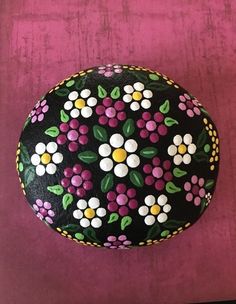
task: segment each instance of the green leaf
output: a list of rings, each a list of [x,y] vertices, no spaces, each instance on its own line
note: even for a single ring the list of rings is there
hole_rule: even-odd
[[[119,219],[119,215],[116,213],[111,213],[109,218],[108,223],[111,223],[117,221]]]
[[[62,110],[60,112],[60,117],[61,121],[65,123],[69,121],[69,116],[64,112],[66,111]]]
[[[104,193],[108,192],[112,187],[113,185],[113,180],[114,178],[112,173],[108,173],[102,180],[101,183],[101,191]]]
[[[98,158],[97,154],[95,152],[91,151],[85,151],[83,152],[82,152],[78,154],[78,158],[85,163],[89,164],[95,162]]]
[[[26,147],[21,143],[20,146],[20,155],[21,161],[25,164],[30,164],[30,157]]]
[[[60,185],[55,185],[53,186],[48,186],[47,189],[48,191],[53,193],[57,195],[61,195],[63,192],[64,191],[62,186]]]
[[[126,137],[128,137],[133,134],[135,130],[135,127],[134,120],[130,118],[128,119],[127,119],[123,126],[123,132]]]
[[[106,91],[101,85],[98,85],[97,90],[98,88],[98,96],[101,98],[105,98],[107,96],[107,92]]]
[[[71,206],[71,204],[73,201],[73,196],[69,193],[68,193],[64,195],[62,201],[63,208],[65,211],[70,204]]]
[[[172,182],[168,182],[166,185],[166,191],[169,193],[174,193],[182,191],[180,190],[182,189],[178,187]]]
[[[166,117],[164,121],[165,125],[169,127],[170,126],[175,125],[173,124],[178,124],[178,121],[170,117]]]
[[[202,107],[200,108],[201,112],[202,112],[208,116],[209,116],[209,113]]]
[[[159,91],[164,91],[170,88],[169,87],[168,85],[157,82],[152,82],[146,85],[146,89],[149,89]]]
[[[165,228],[169,229],[173,229],[174,230],[184,225],[185,223],[186,225],[186,221],[185,221],[169,220],[167,221],[162,224]]]
[[[60,133],[58,128],[55,126],[49,128],[44,132],[47,136],[48,135],[52,137],[57,137],[59,134]]]
[[[67,231],[74,232],[80,229],[80,226],[75,224],[70,224],[60,227],[61,229]]]
[[[84,235],[81,233],[76,233],[75,236],[78,240],[83,240],[84,239]]]
[[[146,158],[152,158],[156,155],[158,151],[157,148],[153,147],[147,147],[145,148],[140,151],[140,155]]]
[[[211,148],[209,144],[205,144],[204,147],[205,154],[206,152],[207,154],[210,150],[210,148]]]
[[[74,85],[75,81],[75,80],[72,79],[72,80],[67,81],[65,85],[67,86],[65,87],[70,87]]]
[[[161,237],[165,237],[170,234],[170,231],[169,230],[165,230],[161,232]]]
[[[149,78],[154,81],[159,80],[159,76],[155,74],[149,74]]]
[[[207,134],[205,129],[204,127],[198,137],[197,142],[196,144],[198,148],[202,148],[204,145],[207,139]]]
[[[121,221],[121,229],[122,231],[128,226],[132,223],[132,218],[129,216],[124,216]]]
[[[24,184],[26,188],[34,179],[35,177],[35,167],[33,166],[30,166],[26,167],[26,168],[24,172]]]
[[[200,151],[194,154],[193,155],[194,160],[198,162],[203,162],[203,161],[207,162],[209,161],[209,157],[204,151]]]
[[[118,99],[120,96],[120,90],[118,86],[114,88],[111,93],[111,97],[114,99]]]
[[[182,170],[177,167],[175,167],[173,171],[173,175],[176,177],[181,177],[187,174],[187,172]]]
[[[205,189],[209,190],[210,189],[214,186],[215,182],[213,179],[208,179],[205,184]]]
[[[162,112],[164,114],[168,113],[170,109],[170,107],[169,100],[165,100],[165,101],[159,108],[160,112]]]
[[[62,89],[57,89],[55,92],[55,94],[61,97],[66,96],[70,93],[70,90],[65,88],[60,88]]]
[[[108,135],[106,129],[98,125],[94,125],[93,128],[93,133],[95,138],[102,142],[106,142],[108,138]]]
[[[95,231],[92,227],[87,227],[89,228],[84,229],[83,233],[87,238],[93,242],[101,242],[96,238],[96,234]]]
[[[82,77],[79,78],[75,84],[75,86],[76,90],[80,91],[84,86],[87,78],[87,74],[86,76]]]
[[[152,239],[158,236],[159,233],[161,232],[160,227],[158,223],[155,223],[148,231],[147,235],[145,239],[145,241],[149,239]]]
[[[203,212],[206,207],[206,202],[207,202],[206,198],[203,198],[201,201],[201,205],[200,214]]]
[[[143,178],[140,172],[139,172],[135,170],[131,170],[129,174],[130,181],[136,186],[138,187],[142,187],[144,183]]]
[[[134,75],[139,81],[145,84],[148,80],[147,76],[145,76],[147,75],[139,72],[131,71],[129,72]]]

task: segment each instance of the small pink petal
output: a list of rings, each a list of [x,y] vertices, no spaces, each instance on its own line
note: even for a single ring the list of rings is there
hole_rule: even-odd
[[[186,98],[182,95],[180,95],[179,98],[180,101],[185,102],[186,100]]]
[[[195,175],[193,175],[191,179],[191,181],[194,185],[195,184],[198,182],[198,177]]]
[[[194,116],[194,112],[190,109],[187,110],[187,114],[189,117],[193,117]]]
[[[178,107],[182,110],[184,110],[182,111],[186,110],[186,105],[183,103],[179,103]]]
[[[44,114],[42,112],[38,117],[38,121],[42,121],[44,117]]]
[[[191,184],[188,182],[187,181],[184,185],[184,189],[187,191],[190,191],[191,189]]]
[[[186,200],[190,202],[190,200],[191,202],[193,198],[193,194],[189,192],[188,194],[187,192],[186,199]]]
[[[49,107],[50,106],[46,105],[42,108],[42,112],[45,113],[48,111]]]
[[[194,203],[196,206],[200,205],[201,201],[200,197],[195,197],[194,199]]]
[[[199,178],[198,183],[201,188],[204,184],[204,178]]]

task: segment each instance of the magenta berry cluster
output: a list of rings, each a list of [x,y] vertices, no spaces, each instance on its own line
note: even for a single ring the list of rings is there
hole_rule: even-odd
[[[194,205],[198,206],[199,205],[200,205],[202,198],[205,197],[206,192],[204,188],[204,184],[205,182],[204,178],[199,178],[195,175],[194,174],[191,178],[191,182],[185,182],[184,187],[185,191],[187,192],[186,197],[186,201],[191,202],[193,201]]]
[[[47,102],[44,98],[44,100],[40,101],[37,102],[33,110],[32,110],[30,114],[31,120],[32,123],[39,122],[43,120],[44,118],[45,113],[49,110],[49,105],[48,107]]]

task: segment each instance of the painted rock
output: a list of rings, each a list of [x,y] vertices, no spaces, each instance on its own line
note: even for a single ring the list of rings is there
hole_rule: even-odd
[[[163,74],[145,68],[134,66],[109,64],[79,72],[59,83],[37,102],[27,119],[20,137],[17,152],[17,170],[24,195],[38,218],[61,235],[80,244],[108,248],[128,248],[159,243],[180,233],[197,221],[209,205],[216,185],[219,162],[219,141],[217,129],[209,114],[194,96]]]

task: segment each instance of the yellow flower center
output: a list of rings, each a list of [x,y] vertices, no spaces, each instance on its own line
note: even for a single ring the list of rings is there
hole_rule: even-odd
[[[137,101],[141,100],[142,98],[142,93],[140,92],[135,91],[132,95],[132,98]]]
[[[84,213],[84,214],[87,218],[92,219],[95,215],[95,211],[91,208],[87,208]]]
[[[178,152],[181,154],[185,154],[187,150],[186,146],[184,144],[180,144],[178,148]]]
[[[46,153],[42,154],[41,158],[41,162],[44,164],[48,164],[50,162],[51,158],[50,154]]]
[[[159,213],[161,209],[159,205],[155,204],[151,207],[150,211],[151,213],[151,214],[155,215],[159,214]]]
[[[127,152],[123,149],[121,148],[117,148],[119,149],[115,149],[113,152],[112,156],[115,161],[119,163],[124,161],[125,160],[127,156]]]
[[[75,102],[75,107],[79,109],[82,109],[85,105],[85,101],[82,99],[77,99]]]

